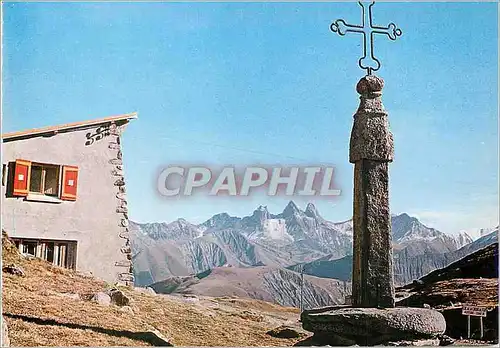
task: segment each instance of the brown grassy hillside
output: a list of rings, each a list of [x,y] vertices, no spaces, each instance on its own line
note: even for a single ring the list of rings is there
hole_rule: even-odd
[[[105,306],[86,300],[73,298],[78,294],[81,299],[111,286],[102,281],[73,271],[59,268],[39,259],[28,259],[20,255],[4,234],[2,235],[3,266],[13,263],[22,267],[26,273],[24,277],[3,272],[3,315],[8,325],[11,346],[131,346],[152,345],[156,343],[149,333],[153,330],[158,330],[172,345],[209,346],[248,346],[252,345],[287,346],[295,344],[299,339],[282,339],[269,336],[265,332],[284,324],[300,327],[297,322],[299,314],[297,309],[284,307],[257,300],[229,298],[189,297],[162,295],[154,295],[127,288],[120,288],[131,300],[132,313],[114,305]]]

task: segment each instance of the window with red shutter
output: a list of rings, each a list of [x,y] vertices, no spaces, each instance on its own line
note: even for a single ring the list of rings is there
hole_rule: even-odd
[[[18,159],[15,163],[14,171],[13,184],[13,196],[23,197],[28,195],[29,188],[30,182],[31,166],[31,162],[29,161]]]
[[[76,200],[77,194],[78,172],[78,167],[74,166],[63,166],[62,175],[62,179],[61,200]]]

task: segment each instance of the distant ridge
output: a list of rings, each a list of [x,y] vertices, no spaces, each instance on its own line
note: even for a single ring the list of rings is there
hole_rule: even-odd
[[[304,273],[324,277],[348,279],[350,265],[348,261],[352,252],[352,220],[334,222],[324,219],[314,204],[308,203],[303,211],[291,200],[279,214],[269,212],[267,206],[259,206],[250,215],[242,217],[231,216],[225,212],[217,214],[200,224],[193,224],[181,218],[170,223],[130,223],[132,239],[133,259],[137,285],[147,285],[158,282],[173,276],[190,276],[208,270],[227,265],[238,268],[246,268],[265,266],[298,270],[304,265]],[[416,218],[403,213],[392,217],[392,223],[396,279],[400,284],[415,279],[447,262],[453,252],[471,243],[473,241],[465,232],[453,237],[423,224]]]

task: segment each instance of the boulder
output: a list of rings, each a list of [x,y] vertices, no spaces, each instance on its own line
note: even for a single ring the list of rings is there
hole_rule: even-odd
[[[124,306],[120,308],[120,311],[131,314],[132,315],[134,314],[133,309],[129,306]]]
[[[287,326],[281,326],[270,330],[265,334],[267,334],[273,337],[280,338],[286,338],[284,339],[293,338],[299,338],[305,336],[305,334],[296,330],[297,329]]]
[[[130,304],[130,300],[121,290],[114,288],[112,288],[106,292],[109,296],[111,299],[111,303],[118,306],[127,306]]]
[[[316,310],[304,311],[301,316],[301,320],[305,329],[314,333],[318,340],[330,345],[350,345],[354,344],[365,345],[373,345],[401,341],[411,341],[430,338],[435,338],[439,335],[445,333],[446,323],[442,314],[434,310],[419,308],[405,308],[397,307],[384,309],[372,308],[327,308]]]
[[[455,343],[455,340],[452,338],[446,335],[439,335],[438,337],[440,346],[444,346],[451,345]]]
[[[22,267],[14,264],[10,264],[5,266],[4,265],[3,270],[4,272],[9,273],[15,275],[24,277],[25,275],[25,273]]]
[[[101,292],[97,292],[99,293],[94,294],[91,300],[101,305],[108,306],[111,304],[111,298],[107,293]]]

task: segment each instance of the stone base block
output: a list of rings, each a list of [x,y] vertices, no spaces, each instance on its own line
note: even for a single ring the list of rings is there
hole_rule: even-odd
[[[369,346],[401,341],[415,341],[434,338],[445,332],[446,323],[442,314],[434,310],[421,308],[405,308],[401,307],[384,309],[372,308],[329,308],[305,311],[300,315],[304,330],[314,332],[314,340],[326,345],[334,345],[338,346],[357,345]]]

